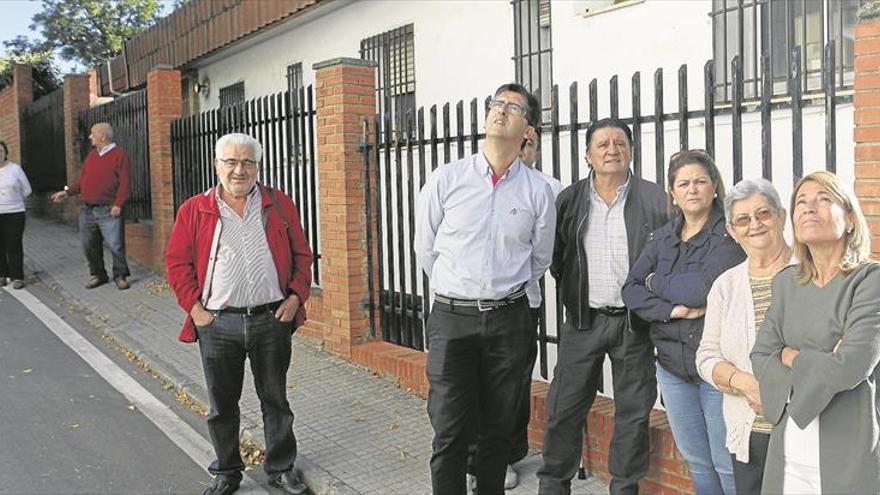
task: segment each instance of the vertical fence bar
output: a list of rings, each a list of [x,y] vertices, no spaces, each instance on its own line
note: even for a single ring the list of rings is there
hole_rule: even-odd
[[[410,291],[406,307],[408,308],[407,319],[409,321],[410,341],[412,347],[420,350],[424,349],[421,330],[421,322],[419,315],[417,300],[417,288],[418,266],[416,261],[414,241],[415,237],[415,197],[418,192],[415,187],[414,174],[414,163],[413,144],[414,128],[413,115],[411,111],[407,113],[406,126],[407,183],[407,213],[408,221],[409,257]],[[400,229],[401,234],[404,229]]]
[[[477,98],[473,98],[470,103],[470,140],[471,144],[470,153],[475,155],[478,151],[478,102]]]
[[[710,60],[704,64],[704,105],[705,149],[710,156],[715,156],[715,91],[714,62]]]
[[[394,233],[395,229],[393,201],[392,160],[391,161],[392,147],[392,129],[390,112],[384,112],[384,135],[385,181],[386,240],[388,276],[387,281],[387,293],[386,297],[387,305],[387,318],[389,330],[389,340],[397,344],[401,344],[401,335],[397,316],[395,290],[396,282],[395,271],[395,256]]]
[[[655,171],[656,177],[655,181],[661,188],[665,188],[664,169],[665,156],[664,135],[663,106],[663,73],[662,68],[658,68],[655,72],[654,77],[654,107],[655,112],[654,116],[655,138]]]
[[[560,148],[559,125],[558,85],[554,84],[551,88],[550,99],[551,97],[551,129],[552,177],[559,179],[561,174],[560,165]]]
[[[465,152],[464,117],[464,112],[463,101],[459,100],[456,104],[456,130],[457,134],[456,138],[457,152],[458,159],[464,158]]]
[[[423,189],[427,176],[425,154],[425,132],[424,107],[418,109],[418,130],[417,137],[419,145],[418,153],[419,155],[419,190]],[[426,329],[427,321],[430,309],[430,284],[429,279],[425,274],[421,274],[422,280],[422,297],[421,316],[422,314],[421,326],[423,333],[423,343],[427,344],[427,337],[424,333]],[[431,124],[433,133],[436,134],[436,108],[432,106]],[[435,135],[433,141],[437,141]],[[436,142],[434,146],[436,151]]]
[[[313,87],[309,84],[306,94],[307,107],[308,111],[307,117],[309,157],[308,165],[311,199],[310,203],[311,217],[311,232],[312,250],[314,254],[315,261],[313,264],[313,278],[316,284],[320,284],[320,276],[321,254],[319,250],[318,219],[319,214],[317,204],[318,193],[317,174],[317,163],[315,149],[315,115],[313,93]]]
[[[741,56],[738,55],[733,58],[731,70],[732,70],[732,99],[731,103],[732,107],[732,150],[733,172],[733,184],[738,183],[742,178],[742,112],[743,90],[743,69]]]
[[[362,119],[362,137],[360,145],[363,158],[365,215],[366,229],[367,265],[368,287],[368,308],[370,335],[376,337],[375,320],[376,313],[374,292],[375,286],[375,282],[373,267],[373,243],[372,214],[373,210],[370,165],[371,147],[369,138],[370,132],[368,118]]]
[[[610,114],[612,118],[619,118],[619,99],[618,76],[613,74],[609,82],[610,106]]]
[[[771,70],[770,58],[769,51],[765,51],[762,55],[761,60],[761,76],[762,80],[761,99],[761,132],[762,154],[762,177],[772,181],[772,139],[771,100],[773,92],[773,76]]]
[[[450,107],[448,102],[442,106],[443,126],[443,138],[444,164],[451,162],[451,148],[450,125]]]
[[[399,120],[394,134],[398,136],[395,140],[394,188],[395,192],[396,222],[395,229],[397,244],[397,252],[399,299],[401,344],[407,347],[411,347],[411,320],[407,317],[406,290],[407,280],[405,235],[399,235],[404,232],[405,226],[403,185],[404,181],[403,142],[401,131],[406,131],[405,122]]]
[[[796,181],[803,176],[803,140],[801,88],[801,50],[800,46],[795,46],[790,52],[789,81],[789,92],[791,99],[792,131],[792,152],[793,180]]]
[[[437,127],[437,109],[436,105],[432,105],[429,112],[430,120],[430,136],[431,166],[432,171],[436,169],[438,165],[438,150]]]
[[[589,106],[589,112],[590,124],[595,123],[598,119],[598,98],[597,81],[594,77],[589,84],[588,90]]]
[[[825,154],[826,170],[836,174],[836,108],[835,99],[836,93],[835,72],[835,40],[830,40],[825,47],[825,63],[823,69],[824,74],[825,102]]]
[[[373,157],[375,165],[374,177],[376,185],[375,203],[377,228],[376,232],[378,287],[379,299],[378,303],[380,316],[380,329],[383,341],[391,342],[390,324],[385,312],[385,303],[388,299],[384,296],[391,285],[385,271],[385,254],[386,250],[383,241],[382,188],[381,153],[382,149],[381,136],[381,114],[376,114],[374,118],[373,133]],[[390,223],[385,228],[390,230]],[[384,148],[386,155],[388,150]]]
[[[569,88],[569,108],[570,136],[570,163],[572,183],[579,181],[579,163],[580,159],[579,154],[578,131],[579,128],[577,82],[572,82]],[[545,348],[542,352],[546,352],[546,345]]]
[[[642,178],[642,147],[641,124],[641,103],[640,80],[640,72],[636,71],[631,78],[632,98],[632,129],[633,133],[632,154],[632,160],[633,172],[636,177]]]
[[[688,138],[689,131],[688,126],[688,109],[687,74],[687,66],[684,64],[679,67],[678,74],[678,89],[679,123],[679,142],[681,151],[689,149]]]

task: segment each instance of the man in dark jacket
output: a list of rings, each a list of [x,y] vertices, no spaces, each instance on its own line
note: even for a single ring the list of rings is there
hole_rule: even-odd
[[[590,170],[588,177],[573,184],[561,192],[557,200],[557,223],[553,260],[550,270],[560,287],[566,318],[560,332],[558,359],[548,398],[549,416],[544,436],[543,463],[538,472],[540,494],[568,494],[579,464],[585,418],[595,398],[606,353],[611,359],[615,407],[615,421],[608,461],[611,480],[610,493],[638,493],[638,481],[644,477],[649,465],[649,414],[656,399],[656,382],[653,350],[645,323],[629,312],[622,302],[621,291],[630,267],[638,257],[649,233],[666,223],[666,193],[657,185],[634,176],[630,171],[632,135],[627,125],[618,119],[597,120],[586,133],[586,160]]]

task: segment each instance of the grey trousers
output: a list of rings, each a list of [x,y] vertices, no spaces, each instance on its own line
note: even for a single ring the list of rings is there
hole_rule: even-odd
[[[597,394],[602,366],[607,353],[611,360],[615,409],[614,425],[608,460],[611,476],[610,493],[638,493],[638,484],[649,468],[649,414],[656,400],[657,392],[653,347],[646,331],[632,331],[628,325],[626,315],[614,316],[596,314],[589,330],[581,331],[566,322],[561,331],[558,359],[547,400],[549,417],[545,430],[542,465],[538,472],[540,494],[570,494],[570,480],[575,476],[581,460],[585,418]]]

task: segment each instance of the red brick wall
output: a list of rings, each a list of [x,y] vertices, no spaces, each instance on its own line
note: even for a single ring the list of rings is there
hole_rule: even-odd
[[[165,249],[174,220],[173,177],[173,168],[171,146],[171,122],[181,116],[182,108],[181,85],[181,73],[176,70],[158,68],[149,72],[147,79],[147,96],[152,216],[153,221],[151,250],[152,254],[151,266],[159,273],[165,274],[164,259]]]
[[[365,218],[363,158],[358,146],[362,133],[362,120],[375,115],[375,95],[374,70],[371,63],[356,59],[335,59],[313,65],[316,72],[316,104],[317,122],[322,263],[322,324],[312,324],[307,329],[320,337],[327,351],[349,358],[352,354],[353,347],[369,338],[368,311],[365,304],[369,297],[366,256],[366,222]]]
[[[13,83],[0,93],[0,140],[5,141],[10,149],[9,160],[21,163],[21,147],[20,114],[22,106],[33,101],[33,91],[32,72],[30,66],[15,64],[13,68]]]
[[[72,184],[78,179],[82,166],[78,124],[78,119],[81,112],[90,108],[91,102],[89,90],[89,79],[87,75],[69,75],[64,77],[63,91],[64,105],[64,129],[67,184]],[[70,225],[77,225],[78,211],[78,200],[67,200],[60,211],[63,220]]]
[[[872,250],[875,257],[880,257],[880,18],[860,21],[856,26],[855,31],[854,130],[855,152],[855,190],[872,232]]]

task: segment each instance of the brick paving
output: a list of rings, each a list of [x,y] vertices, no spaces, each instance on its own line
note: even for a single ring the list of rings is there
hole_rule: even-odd
[[[343,493],[416,495],[430,493],[429,461],[432,432],[425,408],[425,401],[400,389],[390,382],[346,361],[323,352],[315,341],[297,336],[294,340],[293,360],[288,375],[289,396],[295,415],[294,429],[300,450],[297,464],[314,493]],[[98,331],[111,336],[150,365],[152,369],[203,404],[207,401],[197,344],[183,344],[176,340],[183,314],[164,279],[138,263],[130,261],[132,289],[119,292],[112,283],[89,291],[82,287],[88,275],[77,232],[69,226],[29,214],[25,235],[25,261],[30,283],[43,283],[52,289],[67,310],[83,316]],[[241,402],[242,428],[258,445],[263,446],[262,424],[258,401],[248,372]],[[535,474],[541,455],[531,454],[517,466],[523,473],[520,486],[508,494],[537,493]],[[575,482],[573,493],[607,493],[606,483],[593,478]]]

